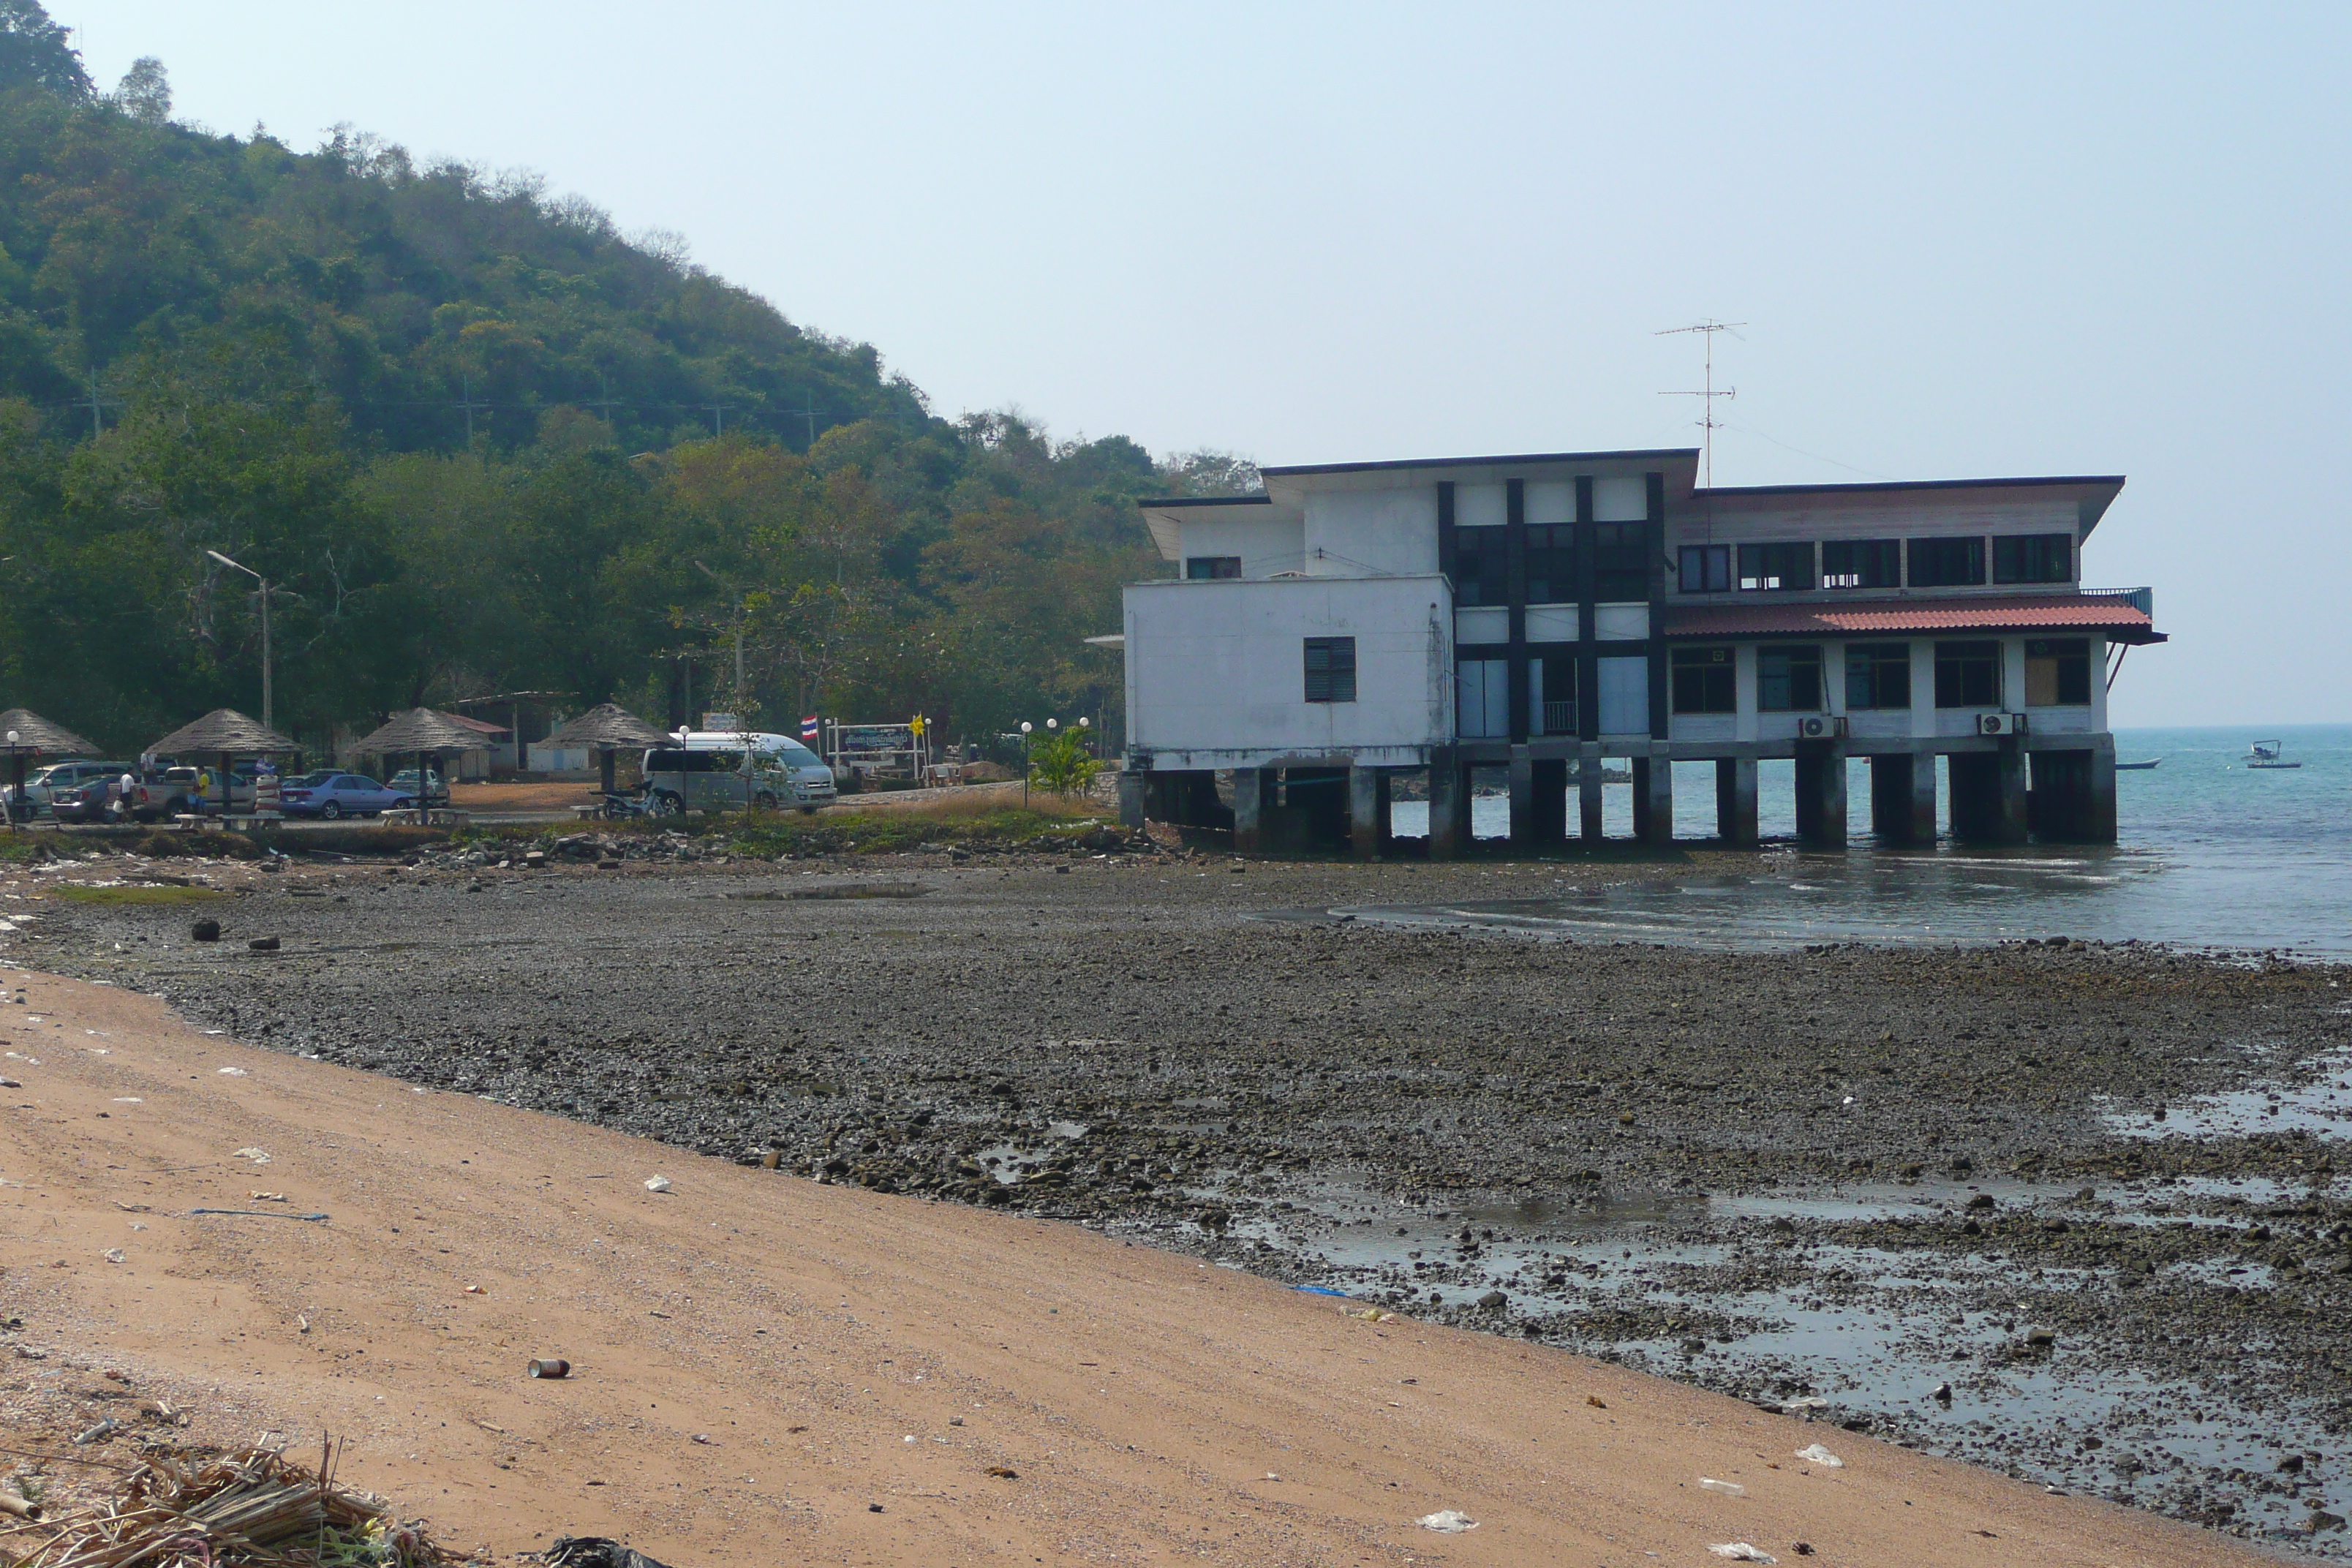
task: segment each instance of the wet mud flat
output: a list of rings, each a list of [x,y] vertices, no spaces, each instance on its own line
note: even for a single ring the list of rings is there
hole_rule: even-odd
[[[1794,1421],[1849,1426],[2336,1558],[2352,1503],[2352,975],[2341,968],[2117,943],[1720,952],[1338,921],[1317,910],[1543,896],[1656,868],[1293,866],[1076,854],[957,865],[940,856],[631,870],[360,868],[288,872],[212,906],[225,941],[191,944],[185,910],[47,906],[20,961],[165,994],[191,1019],[249,1041],[642,1133],[793,1175],[1002,1207],[1099,1226],[1345,1297],[1333,1310],[1401,1313],[1542,1339],[1787,1409]]]

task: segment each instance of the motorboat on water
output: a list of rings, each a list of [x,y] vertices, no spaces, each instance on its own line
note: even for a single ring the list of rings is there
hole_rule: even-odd
[[[2284,760],[2282,756],[2284,741],[2275,739],[2266,741],[2257,740],[2252,743],[2245,765],[2252,769],[2296,769],[2304,765],[2298,761]]]
[[[2159,757],[2155,759],[2129,762],[2117,762],[2115,765],[2116,771],[2139,771],[2151,770],[2159,766],[2163,759]]]

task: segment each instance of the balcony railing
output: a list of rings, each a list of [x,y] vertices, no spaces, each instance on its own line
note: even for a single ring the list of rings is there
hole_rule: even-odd
[[[2080,590],[2084,597],[2116,601],[2129,604],[2153,619],[2153,586],[2106,589],[2084,588]]]

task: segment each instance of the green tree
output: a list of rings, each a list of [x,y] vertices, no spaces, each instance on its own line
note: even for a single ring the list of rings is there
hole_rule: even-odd
[[[28,85],[75,100],[89,99],[92,89],[78,52],[68,45],[69,30],[52,20],[37,0],[0,0],[0,92]]]

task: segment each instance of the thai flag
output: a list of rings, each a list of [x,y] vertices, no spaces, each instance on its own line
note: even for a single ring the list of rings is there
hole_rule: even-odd
[[[820,721],[818,716],[807,716],[801,721],[801,738],[804,743],[814,742],[820,738]]]

